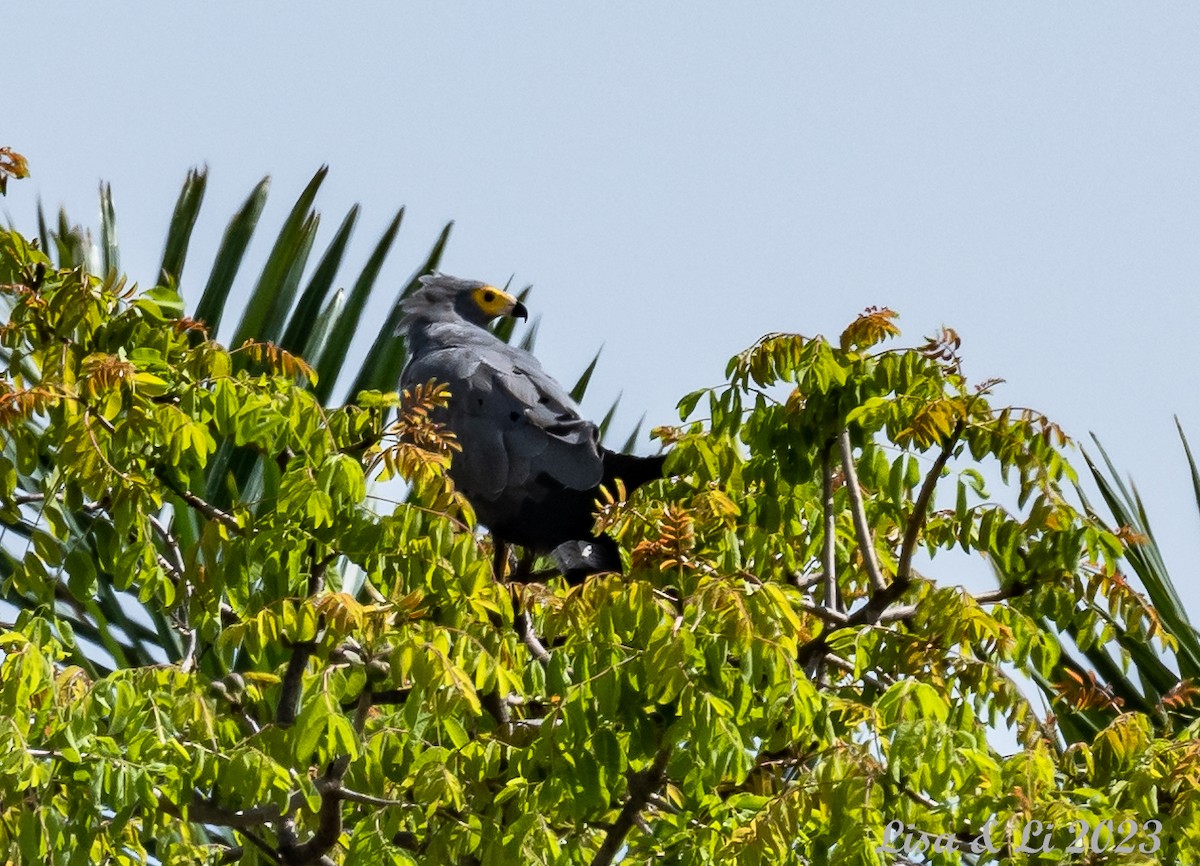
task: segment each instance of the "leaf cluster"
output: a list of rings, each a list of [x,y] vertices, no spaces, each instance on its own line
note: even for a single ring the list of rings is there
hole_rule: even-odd
[[[628,575],[508,586],[494,579],[488,545],[445,474],[458,444],[431,419],[449,395],[435,384],[400,397],[372,389],[336,409],[309,386],[317,365],[283,341],[255,339],[231,351],[211,339],[168,285],[141,292],[78,267],[60,268],[15,232],[0,233],[0,277],[8,315],[0,339],[10,363],[0,385],[1,588],[19,609],[0,634],[0,852],[23,862],[464,863],[881,863],[885,826],[894,819],[955,841],[928,862],[1031,862],[1019,845],[1028,822],[1158,820],[1161,851],[1110,862],[1188,861],[1199,848],[1195,690],[1182,682],[1146,707],[1124,704],[1083,650],[1105,649],[1115,667],[1138,662],[1128,644],[1171,652],[1177,638],[1121,571],[1129,539],[1100,522],[1073,495],[1068,440],[1044,416],[995,404],[991,387],[966,381],[956,336],[947,331],[912,349],[884,346],[897,332],[891,311],[870,309],[838,342],[777,333],[731,360],[726,383],[684,398],[681,425],[657,431],[672,447],[667,480],[605,497],[596,520],[630,552]],[[965,553],[991,566],[996,588],[970,592],[957,577]],[[413,488],[404,502],[374,502],[371,484],[381,474],[402,476]],[[139,598],[147,611],[113,630],[93,627]],[[1006,756],[993,745],[997,729],[1011,730],[1018,750]],[[1040,691],[1053,716],[1042,716],[1028,691]],[[1000,854],[970,850],[983,833]]]

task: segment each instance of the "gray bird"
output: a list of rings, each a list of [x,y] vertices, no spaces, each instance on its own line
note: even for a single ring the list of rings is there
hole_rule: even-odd
[[[495,540],[498,577],[505,561],[507,544],[521,545],[529,552],[552,553],[570,583],[597,572],[622,570],[619,550],[610,536],[593,534],[593,514],[600,487],[621,479],[628,492],[661,475],[665,456],[646,457],[618,454],[600,446],[598,427],[583,418],[567,391],[545,372],[533,354],[502,342],[485,327],[498,316],[528,317],[526,308],[513,295],[486,283],[437,274],[421,278],[422,286],[403,302],[400,329],[405,335],[410,358],[400,380],[403,389],[434,380],[450,386],[450,404],[434,416],[456,435],[462,450],[452,458],[450,475]]]

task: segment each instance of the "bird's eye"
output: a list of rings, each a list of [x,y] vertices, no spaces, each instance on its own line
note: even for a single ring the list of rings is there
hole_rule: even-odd
[[[495,299],[495,292],[488,291],[483,294],[483,299],[485,303],[491,304]]]

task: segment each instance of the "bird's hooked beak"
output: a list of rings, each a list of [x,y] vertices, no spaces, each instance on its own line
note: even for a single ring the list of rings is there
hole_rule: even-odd
[[[526,307],[513,295],[492,285],[485,285],[474,290],[472,296],[475,304],[490,318],[506,316],[527,320],[528,314]]]

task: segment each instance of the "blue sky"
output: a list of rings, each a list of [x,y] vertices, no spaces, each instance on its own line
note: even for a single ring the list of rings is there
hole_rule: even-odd
[[[0,140],[28,156],[34,177],[12,185],[0,211],[30,230],[37,198],[95,226],[97,182],[112,182],[126,270],[151,280],[179,183],[192,165],[210,166],[209,194],[188,263],[193,280],[205,275],[225,222],[261,175],[275,178],[263,226],[276,225],[318,165],[332,166],[319,200],[326,239],[354,201],[364,206],[350,261],[360,263],[398,206],[409,209],[384,279],[399,287],[448,219],[457,222],[443,269],[462,276],[535,283],[531,309],[543,318],[537,348],[547,370],[572,380],[602,343],[606,348],[586,408],[599,415],[618,392],[625,394],[618,425],[669,423],[682,393],[720,380],[726,359],[768,330],[835,334],[868,304],[891,306],[913,342],[945,323],[959,330],[972,378],[1004,377],[1003,401],[1043,409],[1081,439],[1094,430],[1139,483],[1184,595],[1200,614],[1200,589],[1188,570],[1200,553],[1200,526],[1172,420],[1175,412],[1200,444],[1196,329],[1200,255],[1200,5],[1179,3],[715,3],[491,4],[304,3],[98,4],[16,0],[8,5],[0,69],[6,92]]]

